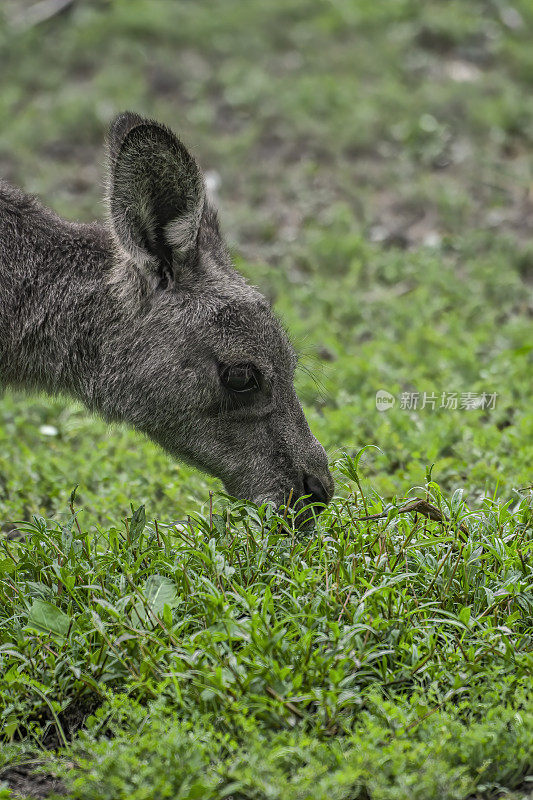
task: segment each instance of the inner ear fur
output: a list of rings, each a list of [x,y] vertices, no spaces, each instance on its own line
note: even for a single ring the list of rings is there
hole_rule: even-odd
[[[109,208],[111,228],[118,243],[140,266],[159,271],[163,277],[172,273],[178,262],[192,259],[197,248],[198,232],[205,202],[205,187],[201,172],[193,157],[169,128],[151,120],[146,120],[134,113],[127,112],[116,118],[108,133],[109,165]]]

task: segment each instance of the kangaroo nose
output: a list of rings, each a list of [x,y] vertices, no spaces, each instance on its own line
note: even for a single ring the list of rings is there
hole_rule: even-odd
[[[322,481],[317,476],[310,474],[306,474],[303,478],[304,495],[310,495],[309,499],[304,502],[309,503],[318,503],[327,505],[331,498],[331,494],[325,487]]]

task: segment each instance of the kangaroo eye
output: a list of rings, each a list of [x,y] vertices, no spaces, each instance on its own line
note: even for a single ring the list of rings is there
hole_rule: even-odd
[[[258,391],[260,387],[260,374],[253,364],[235,364],[223,368],[220,374],[221,381],[224,386],[234,392],[241,393],[246,393]]]

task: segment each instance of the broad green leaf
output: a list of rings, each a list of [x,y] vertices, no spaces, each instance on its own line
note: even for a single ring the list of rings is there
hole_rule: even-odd
[[[174,581],[164,576],[155,574],[148,578],[142,590],[146,602],[139,601],[135,603],[134,612],[134,621],[139,620],[142,622],[150,621],[155,622],[154,618],[154,614],[161,618],[166,606],[170,609],[177,607],[179,603],[179,598]]]
[[[72,619],[60,609],[48,602],[40,599],[35,599],[28,613],[28,627],[32,628],[42,633],[50,633],[64,639],[68,634]]]
[[[145,505],[142,505],[133,512],[130,523],[130,538],[132,542],[136,542],[144,530],[146,523]]]

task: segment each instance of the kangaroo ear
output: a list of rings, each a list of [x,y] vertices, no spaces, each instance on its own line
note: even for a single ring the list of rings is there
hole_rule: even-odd
[[[108,134],[109,174],[109,190],[108,199],[111,228],[117,243],[140,267],[151,272],[164,282],[174,278],[178,267],[195,259],[197,251],[197,238],[205,200],[205,186],[200,170],[194,159],[174,134],[165,126],[126,111],[114,120]]]

